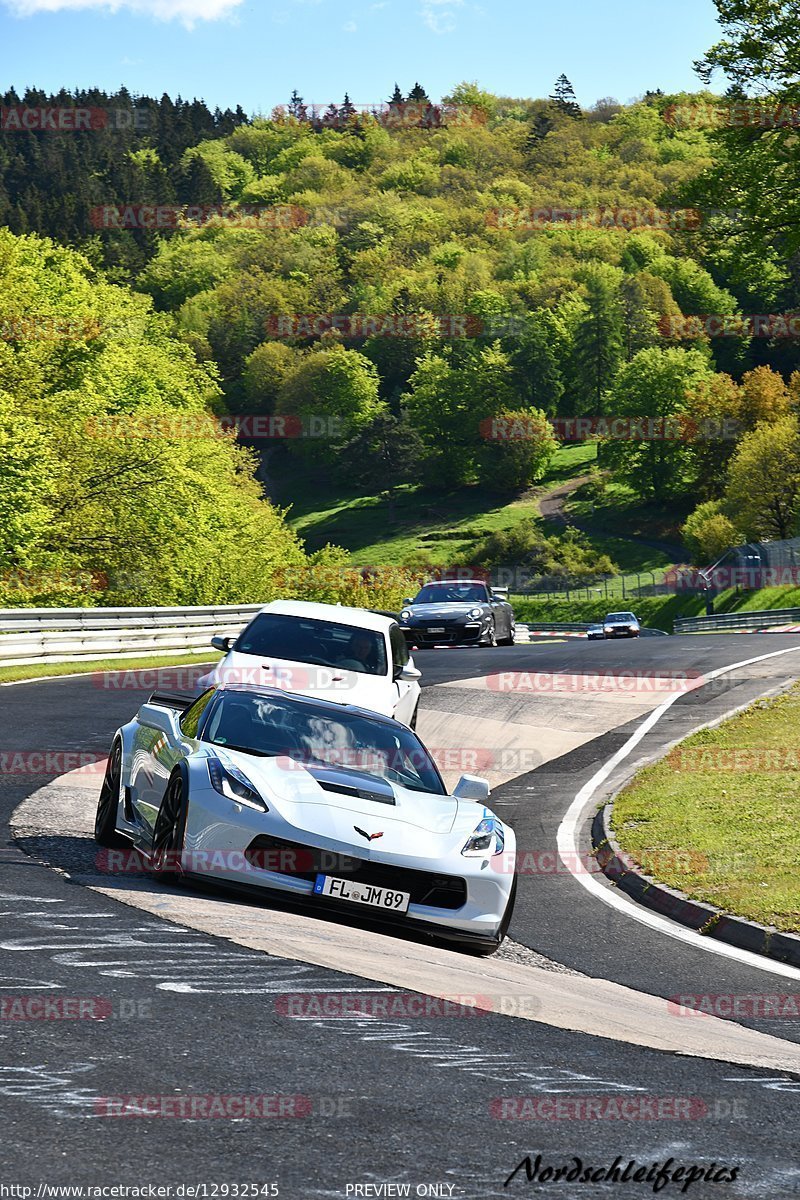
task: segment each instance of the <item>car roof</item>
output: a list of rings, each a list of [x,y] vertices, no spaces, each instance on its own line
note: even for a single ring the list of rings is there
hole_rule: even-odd
[[[479,585],[487,588],[491,586],[487,581],[476,579],[444,579],[431,581],[423,585],[424,587],[447,586],[470,586]]]
[[[360,706],[328,700],[300,693],[292,692],[287,689],[258,684],[220,683],[213,689],[218,693],[233,693],[284,699],[289,698],[292,702],[327,711],[333,714],[341,714],[342,710],[368,718],[376,723],[394,728],[399,727],[408,728],[395,719]]]
[[[351,625],[369,630],[386,633],[395,622],[394,618],[380,615],[362,608],[295,600],[277,600],[263,607],[259,612],[328,621],[346,625]]]

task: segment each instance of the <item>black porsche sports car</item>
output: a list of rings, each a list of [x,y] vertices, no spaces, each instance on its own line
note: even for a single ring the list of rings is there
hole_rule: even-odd
[[[515,633],[515,617],[510,603],[482,580],[445,580],[426,584],[414,599],[405,600],[399,623],[409,644],[420,648],[444,644],[513,645]]]

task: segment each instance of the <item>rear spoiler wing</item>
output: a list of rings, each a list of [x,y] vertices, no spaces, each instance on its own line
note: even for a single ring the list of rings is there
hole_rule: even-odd
[[[197,694],[160,691],[154,691],[149,698],[148,703],[151,704],[172,709],[181,712],[185,712],[198,698]]]

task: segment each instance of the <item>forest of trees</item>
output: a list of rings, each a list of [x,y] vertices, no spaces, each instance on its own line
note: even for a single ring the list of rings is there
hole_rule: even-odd
[[[721,67],[732,83],[727,93],[649,94],[627,106],[607,97],[584,111],[563,74],[545,100],[494,96],[468,81],[434,104],[419,83],[405,96],[396,83],[383,106],[357,111],[348,98],[318,113],[297,93],[269,115],[249,118],[239,109],[211,112],[203,103],[93,92],[48,96],[32,91],[0,97],[0,398],[1,565],[36,559],[112,575],[163,555],[159,600],[245,599],[253,592],[236,547],[260,545],[252,576],[278,560],[305,570],[303,550],[254,481],[255,459],[230,439],[80,438],[86,420],[177,411],[279,415],[303,424],[330,417],[331,437],[286,439],[286,454],[316,459],[329,477],[372,490],[407,483],[517,493],[544,475],[558,441],[547,420],[585,416],[659,419],[681,429],[680,436],[659,440],[609,439],[601,446],[601,466],[646,501],[700,501],[685,528],[687,543],[700,561],[742,537],[781,537],[794,533],[800,504],[800,218],[797,67],[800,37],[787,5],[717,0],[724,36],[697,68],[705,82]],[[58,106],[105,111],[91,131],[16,130],[9,112]],[[489,427],[527,429],[522,438],[487,438]],[[768,52],[776,37],[789,49],[781,62]]]

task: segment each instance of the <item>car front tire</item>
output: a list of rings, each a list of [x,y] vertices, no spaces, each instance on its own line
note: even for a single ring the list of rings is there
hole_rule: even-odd
[[[167,785],[155,823],[151,852],[148,864],[148,872],[160,880],[175,882],[180,878],[180,858],[182,850],[188,809],[188,778],[184,770],[178,769],[173,772]]]
[[[482,642],[486,647],[495,648],[498,644],[496,633],[496,626],[493,619],[487,631],[486,640]]]
[[[104,848],[122,848],[130,845],[129,841],[116,830],[116,822],[121,783],[122,761],[122,742],[117,738],[111,749],[101,790],[96,813],[94,832],[95,841]]]
[[[503,645],[515,645],[515,634],[516,630],[514,622],[510,626],[509,633],[507,637],[498,640],[498,644]]]

